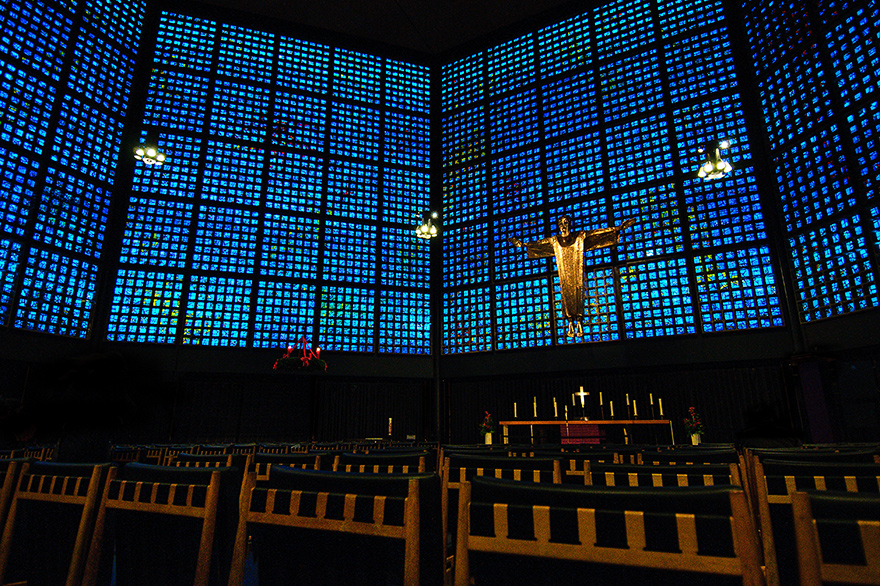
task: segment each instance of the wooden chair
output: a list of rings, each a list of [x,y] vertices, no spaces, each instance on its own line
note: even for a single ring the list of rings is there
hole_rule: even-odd
[[[278,444],[260,444],[257,448],[256,453],[269,454],[285,454],[289,452],[291,448],[291,445],[286,443],[282,443]]]
[[[734,449],[698,449],[683,448],[661,452],[642,452],[640,456],[640,463],[652,465],[692,465],[715,464],[739,464],[740,460],[739,453]]]
[[[796,578],[796,557],[791,508],[792,496],[796,491],[811,490],[837,490],[842,491],[880,493],[880,464],[839,461],[829,462],[768,460],[752,462],[756,480],[754,509],[757,513],[758,524],[761,534],[769,584],[773,586],[792,583]]]
[[[280,466],[273,467],[266,487],[251,487],[248,497],[242,500],[242,518],[229,586],[241,586],[243,578],[247,536],[251,536],[259,570],[259,584],[266,586],[299,582],[313,584],[365,583],[390,582],[408,585],[439,586],[442,579],[442,549],[439,530],[439,477],[435,474],[371,474],[301,470]]]
[[[540,482],[562,484],[562,473],[561,460],[557,458],[517,457],[510,457],[447,451],[441,469],[442,529],[448,549],[446,553],[446,571],[451,575],[454,567],[455,533],[449,529],[456,527],[458,508],[458,493],[463,483],[476,476],[488,476],[536,483]]]
[[[672,583],[694,583],[694,577],[682,582],[679,572],[701,575],[700,582],[728,575],[748,586],[763,586],[759,544],[743,490],[734,487],[641,489],[590,488],[513,482],[477,476],[463,485],[460,498],[455,573],[455,585],[556,583],[575,573],[592,576],[598,583],[634,582],[646,584],[676,571]],[[640,568],[645,574],[634,573],[633,568]]]
[[[797,548],[799,573],[801,586],[820,586],[823,582],[871,585],[880,585],[880,495],[869,495],[831,492],[821,493],[796,492],[792,496],[793,519]]]
[[[6,520],[0,542],[0,584],[24,580],[31,583],[78,585],[82,578],[104,478],[112,471],[110,464],[67,464],[35,461],[23,463]]]
[[[254,457],[254,470],[256,474],[256,481],[258,485],[268,481],[273,466],[281,465],[296,468],[310,470],[320,470],[321,456],[313,454],[261,453],[257,453]]]
[[[233,454],[241,454],[254,456],[257,452],[258,445],[254,443],[250,443],[246,444],[233,444],[229,446],[228,453]]]
[[[25,461],[12,459],[0,460],[0,534],[1,536],[5,523],[19,473]]]
[[[96,586],[100,576],[108,575],[114,561],[116,574],[120,583],[135,584],[197,585],[202,586],[227,584],[237,529],[238,511],[242,485],[240,471],[232,468],[194,468],[157,466],[134,463],[113,470],[102,494],[83,582],[83,586]]]
[[[141,462],[144,457],[144,449],[139,446],[131,446],[115,445],[111,447],[110,454],[110,461],[114,463]]]
[[[397,473],[426,473],[428,453],[423,451],[408,453],[387,453],[383,451],[374,451],[368,454],[358,453],[346,453],[338,454],[335,458],[333,466],[334,471],[382,473],[386,474]]]
[[[231,453],[231,445],[227,444],[201,444],[196,446],[192,453],[200,455],[211,455],[215,456],[222,455],[226,455]]]
[[[218,455],[206,454],[179,453],[173,457],[169,465],[179,467],[225,467],[236,468],[244,474],[251,470],[253,457],[246,454],[216,454]]]
[[[582,485],[586,483],[585,476],[589,466],[595,463],[610,464],[617,462],[617,452],[603,449],[595,449],[573,452],[534,450],[534,457],[548,457],[560,459],[562,471],[562,482]]]
[[[30,446],[21,450],[21,457],[23,458],[41,461],[48,461],[52,460],[54,453],[54,446],[42,445]]]
[[[153,444],[144,447],[142,458],[142,463],[163,466],[169,465],[178,454],[183,453],[194,453],[196,445],[189,445]]]
[[[586,462],[584,484],[592,486],[650,486],[656,487],[671,486],[706,486],[727,485],[742,486],[739,466],[735,464],[681,465],[650,465],[607,464]]]

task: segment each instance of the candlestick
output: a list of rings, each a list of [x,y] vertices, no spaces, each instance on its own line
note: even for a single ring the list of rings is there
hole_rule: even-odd
[[[610,417],[614,417],[613,401],[609,401],[610,415]]]
[[[515,401],[513,404],[514,419],[515,418],[517,417],[517,405]]]
[[[663,411],[662,398],[658,398],[660,415],[661,417],[664,415]]]
[[[554,413],[554,418],[558,418],[557,403],[555,396],[553,399]]]

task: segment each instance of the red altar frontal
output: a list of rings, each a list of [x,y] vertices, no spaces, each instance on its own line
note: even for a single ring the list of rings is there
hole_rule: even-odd
[[[671,444],[675,445],[674,432],[671,420],[667,419],[616,419],[612,420],[572,420],[568,421],[552,420],[525,420],[499,421],[502,428],[503,443],[509,443],[509,426],[530,426],[530,434],[533,444],[535,439],[535,428],[542,426],[555,426],[559,428],[562,444],[587,443],[600,443],[605,437],[605,429],[609,426],[623,426],[623,436],[628,444],[630,435],[627,428],[631,426],[653,425],[658,426],[668,426]]]

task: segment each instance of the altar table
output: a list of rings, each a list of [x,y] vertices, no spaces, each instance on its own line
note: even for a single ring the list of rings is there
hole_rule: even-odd
[[[670,433],[671,443],[675,445],[674,430],[671,420],[667,419],[624,419],[602,420],[519,420],[499,421],[502,428],[503,443],[508,444],[508,430],[509,426],[532,426],[532,439],[534,442],[534,434],[533,430],[534,426],[558,426],[563,430],[570,429],[574,426],[622,426],[624,427],[632,425],[668,425]]]

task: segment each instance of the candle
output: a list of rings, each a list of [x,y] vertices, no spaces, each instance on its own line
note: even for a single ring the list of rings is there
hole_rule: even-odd
[[[633,416],[636,417],[637,417],[637,410],[636,401],[634,400],[632,401],[633,411]]]
[[[555,396],[553,400],[554,412],[554,418],[558,418],[557,403]]]
[[[537,410],[536,397],[533,397],[533,415],[536,420],[537,418]]]
[[[649,393],[650,406],[654,404],[653,400],[653,396],[652,393]]]
[[[388,422],[388,435],[391,436],[392,434],[392,418],[389,417]]]
[[[610,416],[612,417],[614,416],[613,401],[609,401],[610,412]]]
[[[600,390],[599,396],[600,402],[600,406],[603,405],[603,398],[602,393]]]
[[[319,358],[320,356],[320,351],[321,351],[320,347],[317,347],[316,350],[316,358]]]
[[[626,395],[626,401],[627,405],[630,405],[630,400],[628,392]]]
[[[661,416],[665,415],[663,413],[662,398],[658,398],[659,408],[660,416]]]
[[[515,401],[513,404],[514,419],[515,418],[517,417],[517,405]]]
[[[568,416],[567,405],[565,405],[564,408],[564,414],[566,422],[568,420]]]

